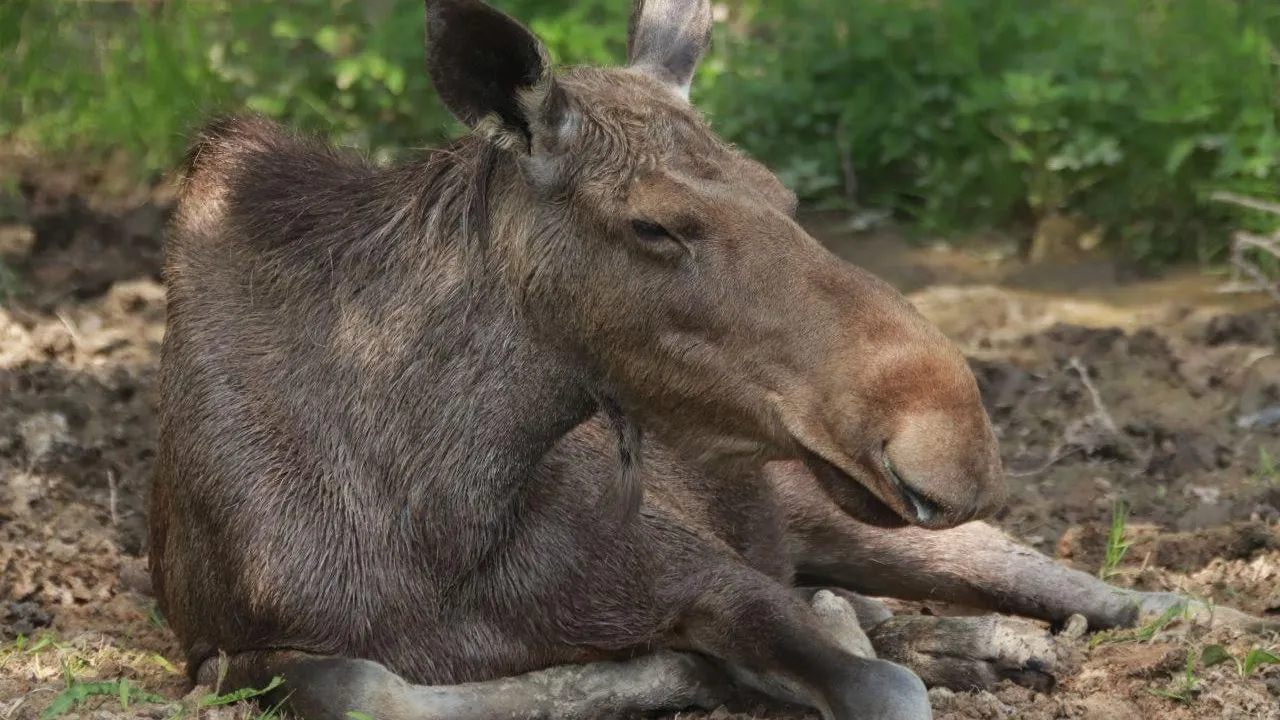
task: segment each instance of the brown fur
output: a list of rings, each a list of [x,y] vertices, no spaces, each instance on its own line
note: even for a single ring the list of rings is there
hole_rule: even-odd
[[[697,652],[741,681],[811,705],[833,719],[878,706],[886,717],[928,717],[922,684],[899,666],[859,656],[829,634],[811,608],[791,590],[796,563],[833,585],[878,587],[857,557],[861,538],[887,537],[878,552],[901,552],[883,526],[953,527],[992,514],[1005,496],[996,445],[972,375],[959,352],[887,284],[829,254],[792,220],[796,201],[766,169],[721,142],[679,94],[707,40],[706,0],[649,0],[636,6],[629,68],[550,71],[541,45],[518,24],[474,0],[428,0],[428,57],[437,90],[473,135],[401,166],[380,168],[251,116],[211,123],[192,144],[166,258],[169,316],[160,369],[161,423],[151,514],[150,559],[160,607],[185,648],[192,677],[210,678],[224,652],[232,687],[286,675],[293,710],[315,717],[343,717],[344,708],[363,708],[378,717],[572,716],[701,703],[707,670],[689,655],[647,654],[660,648]],[[627,478],[645,491],[638,512],[610,513]],[[825,537],[846,552],[832,561],[813,540]],[[471,47],[491,52],[467,65]]]

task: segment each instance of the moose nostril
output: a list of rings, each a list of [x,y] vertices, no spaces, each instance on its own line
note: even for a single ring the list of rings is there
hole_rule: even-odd
[[[911,487],[897,472],[890,461],[886,453],[883,457],[884,468],[899,494],[914,511],[917,520],[921,523],[930,523],[942,514],[942,510],[938,504]]]

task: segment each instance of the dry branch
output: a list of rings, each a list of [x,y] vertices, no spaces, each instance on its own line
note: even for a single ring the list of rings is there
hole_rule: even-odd
[[[1270,255],[1280,261],[1280,228],[1268,236],[1241,231],[1232,234],[1231,265],[1231,280],[1219,288],[1219,292],[1267,292],[1275,301],[1280,302],[1280,280],[1269,279],[1258,263],[1250,259],[1250,252]],[[1227,192],[1216,192],[1210,196],[1214,200],[1280,216],[1280,204]]]

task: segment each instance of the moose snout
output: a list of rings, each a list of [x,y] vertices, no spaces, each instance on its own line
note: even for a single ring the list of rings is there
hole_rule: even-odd
[[[985,416],[968,413],[968,417],[957,417],[953,414],[934,411],[907,417],[901,430],[885,444],[882,456],[882,466],[886,481],[898,495],[899,505],[910,517],[903,518],[923,527],[937,529],[952,527],[992,516],[1002,508],[1008,496],[996,439]]]

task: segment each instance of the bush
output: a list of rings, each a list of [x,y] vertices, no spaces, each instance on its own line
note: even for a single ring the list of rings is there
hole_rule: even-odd
[[[860,202],[886,206],[931,232],[960,231],[1074,215],[1101,228],[1133,256],[1153,261],[1219,258],[1232,222],[1263,230],[1264,219],[1208,200],[1210,191],[1225,189],[1276,198],[1280,153],[1275,55],[1280,31],[1280,7],[1271,0],[1063,0],[1027,10],[1025,0],[737,0],[727,7],[693,93],[719,132],[768,164],[806,200],[817,204],[848,201],[847,168],[855,169]],[[153,168],[172,163],[191,128],[214,106],[246,106],[388,159],[404,148],[438,142],[461,131],[434,97],[422,65],[421,0],[296,0],[284,3],[38,3],[9,0],[0,19],[0,52],[5,93],[0,131],[56,149],[128,148]],[[497,0],[493,3],[528,22],[561,62],[621,62],[628,0]]]
[[[1269,39],[1280,15],[1274,3],[1219,0],[1070,0],[1039,4],[1033,13],[1022,0],[882,1],[823,0],[806,4],[803,23],[792,9],[776,3],[755,2],[746,34],[721,33],[716,81],[700,95],[723,131],[782,172],[806,177],[795,185],[816,201],[830,196],[841,181],[843,156],[857,169],[865,201],[888,205],[935,231],[978,228],[1075,211],[1101,224],[1135,256],[1154,260],[1217,255],[1226,241],[1224,209],[1206,201],[1211,189],[1232,188],[1275,196],[1280,159],[1274,45]]]

